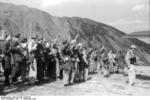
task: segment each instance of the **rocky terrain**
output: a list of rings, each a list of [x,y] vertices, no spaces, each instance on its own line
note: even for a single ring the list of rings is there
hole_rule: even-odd
[[[11,96],[121,96],[119,95],[126,96],[149,96],[150,94],[150,66],[137,66],[136,69],[137,76],[136,77],[136,84],[133,86],[129,86],[127,82],[128,81],[128,77],[123,75],[124,74],[112,74],[111,76],[107,78],[102,76],[100,73],[92,75],[89,76],[88,81],[80,83],[75,83],[74,85],[70,86],[64,87],[63,82],[62,80],[52,81],[48,80],[40,84],[32,85],[30,85],[16,84],[15,87],[4,89],[3,85],[1,85],[3,80],[4,79],[0,78],[0,95]]]
[[[48,95],[46,96],[53,95],[88,95],[86,96],[93,95],[132,95],[150,95],[150,66],[141,66],[143,65],[150,65],[150,46],[147,44],[137,39],[132,39],[124,38],[125,33],[111,26],[85,18],[73,17],[59,17],[53,16],[43,11],[38,10],[33,8],[29,8],[25,6],[17,6],[12,4],[0,3],[0,25],[5,29],[7,34],[15,34],[20,33],[24,37],[28,38],[33,34],[37,34],[42,37],[46,38],[47,41],[52,42],[50,41],[58,36],[56,35],[61,35],[59,42],[67,39],[74,38],[77,34],[79,35],[78,42],[82,42],[85,46],[90,47],[96,48],[98,49],[102,47],[102,45],[109,49],[115,50],[117,53],[121,51],[124,56],[131,44],[135,44],[137,46],[136,55],[138,55],[140,59],[139,59],[138,63],[140,66],[137,66],[137,80],[136,85],[132,87],[128,86],[127,81],[127,76],[120,74],[116,74],[112,75],[108,78],[103,77],[100,73],[94,75],[90,75],[88,81],[84,83],[76,83],[75,85],[66,87],[63,86],[63,81],[59,80],[55,82],[50,80],[44,81],[43,83],[34,85],[18,84],[14,87],[7,88],[7,89],[3,87],[4,78],[2,72],[0,75],[0,95],[18,95],[22,96],[27,95]],[[1,45],[3,41],[0,41]]]
[[[4,3],[0,3],[0,25],[5,29],[7,34],[14,34],[21,33],[23,37],[27,37],[28,38],[33,34],[37,34],[42,37],[46,38],[47,41],[51,42],[52,39],[56,38],[59,33],[61,37],[59,40],[59,42],[67,39],[74,38],[76,34],[80,34],[79,35],[78,41],[83,43],[86,46],[96,48],[101,48],[103,44],[106,48],[111,49],[117,51],[117,52],[122,51],[124,55],[131,44],[135,44],[138,48],[137,47],[136,54],[139,56],[140,60],[139,64],[142,65],[150,65],[150,46],[147,44],[141,41],[136,39],[132,39],[124,38],[122,37],[127,34],[111,26],[85,18],[73,17],[59,17],[53,16],[43,11],[42,11],[24,6],[18,6],[11,4]]]

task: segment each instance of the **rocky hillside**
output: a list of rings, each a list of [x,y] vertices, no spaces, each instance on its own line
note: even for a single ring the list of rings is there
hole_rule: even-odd
[[[78,40],[79,42],[83,42],[85,46],[93,47],[96,48],[100,48],[102,44],[106,46],[108,48],[110,48],[116,51],[123,51],[124,55],[131,44],[134,44],[138,46],[137,52],[136,52],[142,62],[140,63],[143,64],[149,64],[150,66],[150,46],[136,39],[131,39],[123,38],[124,34],[125,36],[126,34],[116,29],[111,26],[106,25],[102,23],[96,22],[92,20],[86,18],[72,17],[59,17],[53,16],[43,11],[42,11],[24,6],[18,6],[10,4],[2,3],[0,3],[0,25],[1,25],[6,29],[7,33],[12,34],[21,33],[22,35],[23,36],[28,37],[32,34],[40,34],[38,35],[45,37],[49,42],[59,34],[61,35],[60,41],[71,38],[74,38],[76,34],[79,34],[79,38]]]
[[[142,35],[146,36],[150,36],[150,31],[136,31],[138,32],[133,32],[128,35],[135,35],[142,36]]]

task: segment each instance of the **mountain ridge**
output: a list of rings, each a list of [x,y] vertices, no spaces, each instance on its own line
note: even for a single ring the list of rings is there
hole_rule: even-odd
[[[27,38],[31,36],[31,34],[37,34],[42,37],[46,38],[47,41],[51,42],[52,39],[56,38],[59,33],[61,36],[60,40],[59,38],[59,42],[60,42],[67,39],[74,38],[78,33],[79,35],[78,42],[82,42],[84,45],[88,47],[99,48],[103,45],[107,48],[118,52],[121,51],[125,54],[128,48],[133,44],[137,45],[137,55],[141,57],[142,64],[149,64],[150,66],[150,51],[150,47],[146,44],[140,41],[135,39],[131,39],[123,38],[123,36],[127,34],[109,25],[107,25],[103,23],[97,22],[87,18],[73,17],[59,17],[53,16],[43,11],[34,8],[30,8],[25,6],[19,6],[12,4],[10,4],[0,3],[0,25],[1,25],[6,29],[7,33],[12,34],[22,33],[22,36],[27,37]]]
[[[130,35],[135,35],[142,36],[142,35],[146,36],[150,36],[150,30],[147,30],[143,31],[136,31],[129,34]]]

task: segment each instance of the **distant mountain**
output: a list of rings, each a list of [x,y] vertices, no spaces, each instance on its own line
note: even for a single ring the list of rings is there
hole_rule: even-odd
[[[134,32],[127,35],[127,37],[131,38],[135,38],[140,40],[150,45],[150,31],[137,31],[139,32]]]
[[[136,31],[138,32],[133,32],[128,35],[130,35],[143,36],[150,36],[150,31]]]
[[[124,55],[127,51],[128,48],[133,44],[137,45],[138,49],[137,47],[136,54],[140,57],[141,63],[142,64],[149,64],[150,66],[150,46],[145,43],[140,41],[136,39],[131,39],[123,38],[123,36],[127,34],[111,26],[91,20],[86,18],[72,17],[59,17],[53,16],[43,11],[42,11],[24,6],[18,6],[10,4],[2,3],[0,3],[0,25],[1,25],[6,28],[7,33],[13,34],[20,33],[22,34],[22,36],[28,37],[32,34],[37,34],[46,38],[46,40],[50,41],[54,38],[59,34],[61,35],[61,38],[58,40],[61,41],[71,38],[74,38],[76,34],[79,34],[79,38],[78,41],[83,43],[86,46],[95,48],[99,48],[104,44],[106,48],[115,50],[117,52],[122,51]]]

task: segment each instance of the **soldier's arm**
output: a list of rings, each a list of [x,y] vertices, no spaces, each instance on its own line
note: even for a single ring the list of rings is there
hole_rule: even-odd
[[[12,52],[16,50],[19,50],[19,43],[17,42],[15,42],[11,44],[10,47],[10,51]]]
[[[88,62],[86,58],[87,58],[84,54],[83,58],[86,63],[87,65],[88,63]]]
[[[4,54],[8,54],[10,51],[10,50],[7,43],[6,42],[3,46],[2,51]]]

